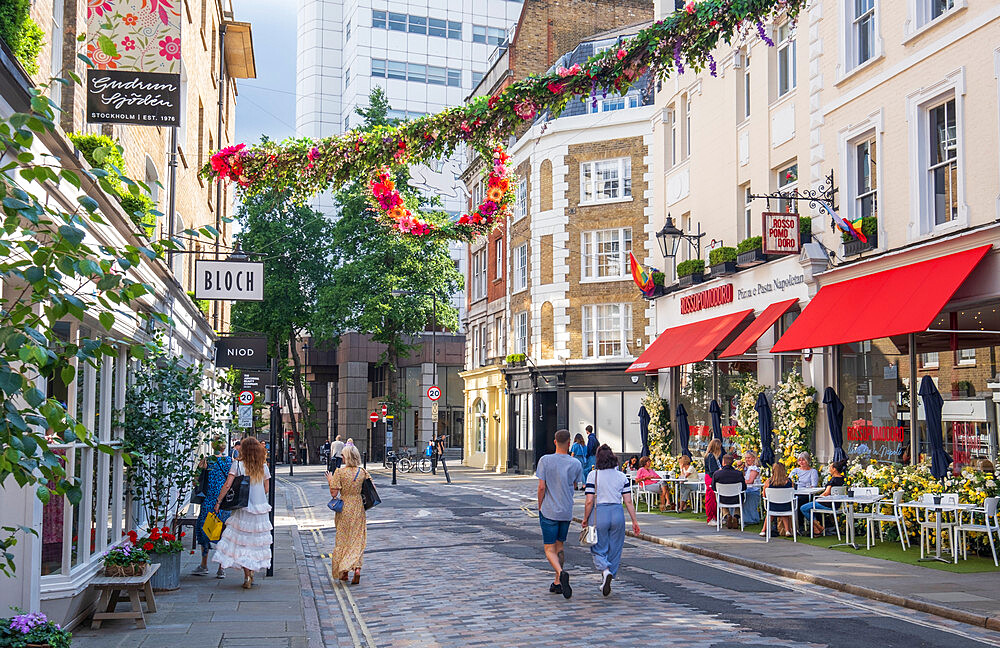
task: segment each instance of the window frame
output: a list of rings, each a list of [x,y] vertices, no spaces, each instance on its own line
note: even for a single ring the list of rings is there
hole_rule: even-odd
[[[521,353],[527,355],[530,344],[529,338],[530,334],[528,323],[528,310],[523,310],[514,314],[512,321],[514,329],[514,353]]]
[[[775,62],[776,98],[782,98],[793,92],[797,86],[797,54],[796,29],[787,21],[775,29]],[[782,39],[782,30],[787,30],[787,35]],[[785,62],[783,71],[782,66],[783,58]]]
[[[936,162],[934,151],[929,147],[930,156],[923,161],[927,177],[929,205],[933,208],[934,228],[947,227],[954,221],[958,219],[958,198],[957,177],[960,173],[958,154],[958,132],[957,101],[954,96],[925,109],[928,121],[925,133],[928,138],[932,140],[931,145],[945,151],[944,157]],[[955,187],[949,187],[949,193],[954,192],[955,213],[947,214],[944,220],[938,219],[936,185],[938,172],[944,170],[946,178],[952,174],[955,178]],[[935,112],[943,110],[945,130],[945,138],[943,144],[940,138],[935,138],[932,127]],[[953,136],[947,132],[953,128]],[[948,126],[953,119],[954,125]]]
[[[581,241],[580,253],[581,263],[581,282],[594,282],[617,281],[628,279],[630,275],[628,255],[633,249],[632,227],[621,227],[585,231],[580,233]],[[619,274],[600,274],[602,267],[611,267],[613,262],[602,263],[603,259],[612,253],[599,251],[598,246],[616,244],[618,248],[618,262],[620,270]],[[617,241],[598,241],[599,236],[615,234]]]
[[[778,191],[785,192],[793,192],[797,190],[799,176],[797,159],[784,165],[776,170],[776,182]],[[780,213],[796,213],[793,211],[789,211],[789,207],[794,208],[796,201],[790,200],[778,199],[777,204],[777,211]],[[788,180],[787,175],[793,168],[795,171],[795,180]]]
[[[751,70],[750,68],[751,58],[749,54],[744,54],[744,69],[742,77],[743,85],[743,95],[744,109],[743,120],[750,119],[752,106],[751,95]]]
[[[579,205],[590,205],[629,201],[633,199],[632,189],[631,156],[619,157],[585,161],[580,163],[580,196]],[[604,198],[598,198],[598,189],[599,183],[597,169],[599,164],[617,162],[618,195]],[[589,184],[590,197],[587,198]]]
[[[855,212],[857,218],[865,217],[864,208],[865,200],[870,198],[872,206],[869,216],[878,218],[878,195],[879,191],[878,178],[878,139],[874,131],[870,131],[865,135],[852,143],[853,155],[853,164],[855,172],[855,181],[852,194]],[[863,159],[867,161],[867,173],[868,183],[867,187],[862,187],[862,169]],[[867,147],[864,159],[860,150],[863,145]]]
[[[527,289],[528,285],[527,266],[528,248],[528,244],[525,243],[516,247],[512,251],[512,293],[516,293]]]
[[[750,196],[752,195],[751,183],[748,182],[741,186],[743,203],[743,223],[742,223],[744,230],[743,239],[751,237],[753,219],[752,210],[752,204],[753,200]]]
[[[504,273],[503,241],[503,238],[498,238],[495,243],[495,274],[494,281],[499,281],[503,279]]]
[[[632,357],[627,343],[631,335],[632,323],[631,303],[607,303],[605,304],[586,304],[581,307],[581,325],[582,357],[596,359],[625,358]],[[617,322],[618,340],[605,340],[604,333],[614,333],[614,328],[602,328],[603,324],[613,317],[610,313],[603,313],[605,309],[609,310],[618,307]],[[617,352],[607,353],[602,353],[606,345],[620,346]]]
[[[527,196],[528,192],[527,181],[526,177],[520,177],[515,188],[515,200],[513,217],[514,223],[527,216]]]
[[[387,11],[372,9],[372,29],[387,29]]]

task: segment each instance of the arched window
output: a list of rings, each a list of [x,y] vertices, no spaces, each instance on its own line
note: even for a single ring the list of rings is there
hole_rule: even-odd
[[[485,402],[481,399],[477,399],[474,405],[475,417],[476,443],[476,451],[486,453],[486,445],[488,421]]]

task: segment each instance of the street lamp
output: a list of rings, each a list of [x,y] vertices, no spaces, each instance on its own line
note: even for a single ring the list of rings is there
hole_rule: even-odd
[[[655,235],[658,241],[662,256],[666,258],[676,259],[678,249],[682,241],[686,241],[690,247],[694,249],[695,253],[695,258],[701,258],[701,244],[700,239],[707,234],[700,231],[700,222],[698,225],[698,230],[696,234],[687,234],[676,226],[670,214],[668,213],[664,225]]]

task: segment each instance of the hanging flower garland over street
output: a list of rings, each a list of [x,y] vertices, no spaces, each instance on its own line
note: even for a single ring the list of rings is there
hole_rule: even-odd
[[[776,460],[782,462],[790,469],[796,466],[796,454],[809,450],[815,427],[818,408],[815,398],[817,392],[815,388],[804,384],[801,374],[793,371],[778,385],[774,400],[774,420],[776,440],[775,456]]]
[[[556,118],[573,98],[594,102],[610,93],[625,94],[639,78],[648,73],[655,80],[664,80],[687,69],[716,71],[712,50],[723,43],[730,44],[756,35],[773,46],[763,25],[783,15],[794,21],[807,0],[689,0],[683,9],[639,32],[636,36],[589,59],[586,63],[516,81],[499,94],[475,98],[466,104],[392,126],[379,126],[363,132],[356,130],[319,140],[304,138],[276,142],[266,141],[249,148],[242,144],[227,147],[216,153],[200,172],[204,177],[236,183],[245,196],[267,191],[280,191],[299,203],[327,189],[335,189],[355,179],[367,178],[373,191],[372,200],[379,205],[380,219],[401,232],[467,240],[493,228],[499,221],[511,199],[486,200],[467,217],[467,223],[439,223],[415,216],[399,204],[383,210],[384,201],[396,202],[380,178],[388,168],[446,158],[465,145],[489,160],[518,127],[544,113]],[[374,196],[375,184],[380,184],[381,196]]]

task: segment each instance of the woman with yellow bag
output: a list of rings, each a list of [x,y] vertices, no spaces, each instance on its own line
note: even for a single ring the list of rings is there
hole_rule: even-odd
[[[221,511],[217,514],[211,512],[226,481],[232,464],[232,459],[224,454],[227,446],[225,439],[215,438],[212,443],[213,456],[203,459],[199,466],[207,475],[207,484],[204,494],[204,501],[200,508],[200,512],[196,527],[196,538],[202,549],[201,564],[193,571],[193,575],[207,575],[209,571],[207,565],[209,552],[213,542],[218,541],[221,534],[221,524],[225,522],[230,515],[230,511]],[[222,579],[226,576],[224,570],[220,565],[216,573],[216,578]],[[207,529],[211,533],[206,533],[206,520],[208,516],[214,517]]]

